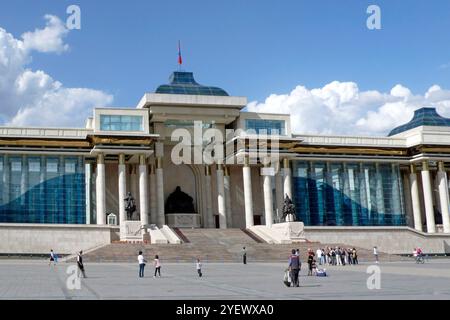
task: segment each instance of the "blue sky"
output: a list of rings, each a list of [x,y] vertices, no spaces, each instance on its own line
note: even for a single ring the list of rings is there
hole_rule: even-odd
[[[117,1],[95,0],[84,1],[38,0],[1,1],[0,26],[17,39],[25,32],[45,26],[44,14],[52,14],[66,21],[66,7],[71,4],[80,5],[82,14],[82,30],[72,30],[64,40],[71,49],[60,54],[32,53],[32,62],[25,67],[35,70],[43,70],[54,79],[71,88],[83,87],[99,90],[113,96],[112,106],[135,106],[144,92],[152,92],[158,85],[166,82],[171,72],[177,69],[177,41],[181,40],[185,70],[194,72],[198,83],[221,86],[232,95],[248,96],[249,101],[256,100],[262,102],[271,94],[289,94],[298,84],[310,88],[320,88],[334,81],[356,83],[360,91],[375,90],[388,93],[397,83],[405,86],[415,94],[423,94],[434,84],[450,89],[450,0],[419,1],[324,1],[276,1],[238,0],[216,1],[207,0],[185,1]],[[382,30],[368,30],[366,26],[367,8],[371,3],[380,6],[382,15]]]

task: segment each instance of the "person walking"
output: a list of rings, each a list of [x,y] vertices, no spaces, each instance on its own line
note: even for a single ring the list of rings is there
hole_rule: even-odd
[[[291,286],[294,287],[299,287],[299,272],[301,268],[300,256],[296,255],[296,250],[292,248],[292,253],[289,258],[288,265],[288,269],[290,273],[291,277]]]
[[[196,267],[197,273],[198,271],[198,276],[201,277],[202,277],[202,264],[199,258],[197,258]]]
[[[77,264],[79,271],[79,272],[78,276],[82,275],[84,277],[82,278],[87,278],[85,272],[85,270],[83,262],[83,258],[82,256],[83,252],[81,251],[80,251],[77,256]]]
[[[55,254],[51,248],[50,252],[49,267],[53,262],[54,266],[56,266],[56,263],[57,259]]]
[[[353,248],[352,253],[353,262],[356,266],[358,264],[358,260],[357,251],[355,248]]]
[[[246,247],[243,247],[242,252],[243,263],[244,265],[247,264],[247,256]]]
[[[308,260],[307,261],[309,269],[308,272],[308,276],[312,276],[313,272],[313,266],[314,256],[313,252],[309,252],[308,256]]]
[[[144,277],[144,271],[146,264],[147,261],[144,258],[142,251],[139,251],[138,256],[139,272],[139,277],[142,278]]]
[[[378,253],[377,247],[375,245],[373,248],[373,256],[374,254],[376,264],[380,263],[379,262]]]
[[[157,273],[161,279],[161,265],[160,260],[158,255],[155,255],[154,264],[155,269],[154,274],[154,276],[152,277],[156,278]]]

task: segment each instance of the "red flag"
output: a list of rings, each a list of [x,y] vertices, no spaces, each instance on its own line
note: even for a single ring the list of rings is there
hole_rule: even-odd
[[[182,60],[181,49],[180,40],[178,43],[178,64],[181,65],[182,65]]]

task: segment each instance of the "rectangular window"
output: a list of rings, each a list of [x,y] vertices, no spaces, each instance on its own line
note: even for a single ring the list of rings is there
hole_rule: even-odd
[[[29,163],[29,172],[40,172],[40,161],[38,160],[30,160]]]
[[[100,130],[105,131],[143,131],[143,116],[136,116],[114,115],[100,115]]]
[[[21,161],[12,161],[11,166],[11,171],[14,172],[21,172],[22,168],[22,164]]]
[[[58,171],[58,161],[56,160],[49,160],[48,159],[46,168],[48,173],[57,173]]]
[[[281,120],[276,120],[254,119],[246,119],[245,124],[246,130],[254,130],[258,134],[281,135],[286,135],[285,126],[285,121]]]
[[[65,165],[65,171],[66,175],[68,173],[75,173],[76,171],[76,163],[72,161],[70,162],[66,162]]]
[[[184,120],[186,121],[180,120],[168,120],[166,121],[165,122],[165,127],[172,128],[193,128],[195,127],[205,129],[213,128],[214,126],[213,122],[207,121],[200,121]]]

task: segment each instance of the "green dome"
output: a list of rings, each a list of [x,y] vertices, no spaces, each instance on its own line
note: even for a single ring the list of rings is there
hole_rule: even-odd
[[[156,89],[155,93],[164,94],[175,94],[196,95],[219,96],[229,96],[227,92],[221,88],[209,86],[204,86],[197,83],[194,78],[192,72],[173,72],[169,80],[170,84],[161,85]]]

